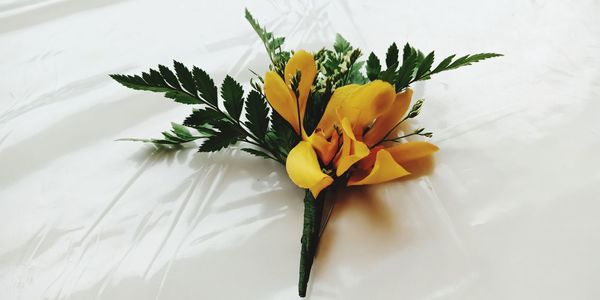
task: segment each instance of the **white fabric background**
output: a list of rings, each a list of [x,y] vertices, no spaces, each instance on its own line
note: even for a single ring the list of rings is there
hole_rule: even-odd
[[[391,42],[409,42],[424,50],[436,50],[438,58],[455,53],[500,52],[507,56],[437,76],[416,88],[416,97],[427,98],[421,118],[412,125],[426,127],[436,133],[432,141],[442,149],[421,175],[368,189],[357,189],[339,202],[325,234],[309,288],[310,299],[600,299],[600,217],[600,124],[600,28],[599,1],[282,1],[40,0],[0,0],[0,299],[295,299],[302,217],[302,192],[289,182],[282,167],[235,150],[210,155],[197,153],[192,145],[176,153],[137,143],[113,142],[121,137],[155,137],[173,121],[181,121],[191,110],[154,94],[127,90],[106,76],[110,73],[137,73],[175,59],[204,68],[220,82],[227,73],[244,82],[251,76],[249,68],[263,73],[268,63],[262,47],[243,17],[244,6],[275,33],[288,36],[288,48],[315,50],[332,42],[336,31],[367,52],[371,50],[382,56]]]

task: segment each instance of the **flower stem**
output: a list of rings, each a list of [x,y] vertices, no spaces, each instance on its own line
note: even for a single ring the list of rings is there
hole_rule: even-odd
[[[324,199],[328,189],[324,189],[315,200],[310,190],[306,190],[304,201],[305,210],[304,211],[304,217],[303,234],[301,240],[301,253],[299,275],[298,291],[300,297],[305,297],[306,293],[312,265],[316,254],[320,237],[319,234],[324,204]]]
[[[389,130],[387,132],[384,136],[379,142],[375,144],[371,147],[370,147],[371,149],[375,147],[388,140],[385,139],[401,124],[406,120],[409,118],[407,117],[405,117],[397,123]]]

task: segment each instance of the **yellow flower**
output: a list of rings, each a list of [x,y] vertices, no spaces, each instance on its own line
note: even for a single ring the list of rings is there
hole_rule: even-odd
[[[304,137],[306,136],[301,122],[305,114],[307,101],[317,70],[313,55],[302,50],[295,53],[290,59],[286,65],[284,72],[285,82],[275,71],[270,71],[266,73],[265,77],[264,92],[272,107],[293,127],[296,132]],[[298,85],[298,98],[291,88],[291,82],[297,71],[300,71],[301,76]]]
[[[302,141],[291,150],[286,161],[286,169],[291,180],[300,187],[310,189],[315,198],[325,188],[333,183],[334,179],[329,174],[334,174],[339,177],[348,172],[348,185],[357,185],[374,184],[391,180],[410,174],[401,165],[402,163],[427,156],[438,150],[436,146],[426,142],[411,142],[385,147],[379,144],[402,119],[408,109],[412,95],[411,88],[397,94],[393,86],[386,82],[378,80],[362,85],[353,84],[337,88],[333,94],[315,131],[308,137],[302,123],[306,109],[306,101],[316,74],[316,66],[313,55],[305,51],[298,51],[290,59],[285,68],[285,81],[276,73],[271,71],[266,74],[264,88],[267,99],[271,105],[293,128],[302,137]],[[298,89],[298,98],[291,88],[291,79],[298,70],[301,74]],[[326,175],[324,168],[328,170]]]

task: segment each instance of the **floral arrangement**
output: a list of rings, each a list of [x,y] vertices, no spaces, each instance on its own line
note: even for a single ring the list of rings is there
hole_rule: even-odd
[[[361,60],[362,52],[338,34],[332,48],[325,48],[313,53],[304,50],[290,51],[283,50],[284,37],[276,37],[259,24],[247,9],[245,16],[262,41],[271,63],[263,77],[253,71],[255,77],[250,82],[250,91],[246,93],[240,84],[230,76],[226,77],[218,89],[213,80],[205,71],[197,67],[189,68],[174,60],[174,71],[162,65],[138,75],[109,75],[127,88],[163,93],[176,102],[194,106],[192,113],[180,124],[172,122],[172,129],[162,133],[162,139],[127,139],[123,140],[148,142],[160,145],[175,145],[201,140],[199,152],[211,152],[239,144],[245,145],[241,150],[253,155],[272,160],[284,165],[291,181],[306,191],[304,199],[304,222],[302,235],[299,277],[299,296],[305,297],[311,268],[318,247],[320,235],[329,215],[325,210],[325,194],[346,186],[376,184],[393,180],[410,174],[401,164],[428,156],[437,151],[438,147],[425,141],[406,141],[409,136],[431,137],[432,133],[421,128],[406,134],[398,135],[399,125],[418,116],[423,104],[423,99],[412,101],[413,91],[409,86],[415,82],[429,79],[435,74],[469,65],[501,54],[483,53],[458,57],[450,55],[434,66],[434,52],[426,54],[406,43],[400,56],[400,50],[394,42],[387,50],[384,67],[375,53],[370,53],[366,61]]]

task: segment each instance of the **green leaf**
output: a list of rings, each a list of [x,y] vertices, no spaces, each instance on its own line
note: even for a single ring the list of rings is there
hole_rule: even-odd
[[[174,99],[177,102],[187,104],[200,104],[200,101],[182,90],[175,89],[169,86],[165,82],[161,82],[162,78],[158,79],[153,79],[151,74],[155,72],[160,76],[163,76],[152,69],[150,74],[144,72],[146,79],[144,79],[137,75],[133,76],[113,74],[109,76],[121,84],[131,89],[165,93],[166,98]]]
[[[479,54],[467,55],[463,56],[453,61],[456,55],[452,55],[446,58],[427,75],[430,75],[438,73],[449,70],[456,69],[461,67],[470,65],[476,62],[491,58],[503,56],[502,54],[490,53],[477,53]]]
[[[174,62],[174,67],[179,81],[185,90],[191,94],[195,96],[197,95],[197,92],[192,74],[187,67],[185,67],[182,63],[175,61]]]
[[[376,55],[372,52],[371,52],[368,58],[366,68],[367,73],[367,77],[372,81],[376,79],[381,71],[381,65],[379,60]]]
[[[430,70],[434,60],[434,53],[432,50],[432,52],[422,59],[417,70],[415,77],[418,80]]]
[[[211,104],[216,107],[218,103],[218,99],[217,88],[210,76],[203,70],[199,68],[194,67],[192,71],[193,73],[193,77],[196,87],[200,94],[200,97]]]
[[[262,27],[249,11],[248,9],[245,9],[245,17],[259,37],[263,43],[271,61],[274,68],[278,73],[282,74],[282,70],[285,64],[290,56],[289,52],[283,51],[281,49],[282,44],[284,43],[285,39],[284,37],[275,37],[272,33],[267,31],[265,27]]]
[[[168,141],[175,144],[179,144],[187,142],[188,141],[184,138],[180,138],[176,135],[169,132],[162,132],[162,134],[165,138],[165,141]]]
[[[276,37],[278,38],[274,38],[268,42],[268,46],[269,50],[274,51],[281,47],[283,44],[285,40],[285,38],[283,37]]]
[[[201,127],[206,124],[212,124],[216,121],[220,121],[224,119],[222,113],[215,110],[211,108],[205,108],[201,109],[194,110],[192,114],[186,118],[183,124],[190,127]]]
[[[271,115],[272,122],[271,127],[267,132],[264,139],[264,144],[263,148],[267,149],[276,157],[278,161],[284,164],[289,151],[299,142],[299,137],[288,123],[276,112],[272,110]]]
[[[210,152],[217,151],[236,143],[239,139],[243,139],[243,136],[232,123],[223,121],[216,124],[214,126],[218,131],[212,136],[208,137],[200,147],[198,152]]]
[[[137,75],[133,76],[127,75],[111,74],[110,77],[124,86],[132,89],[139,90],[144,90],[158,92],[165,92],[171,90],[171,88],[166,88],[165,86],[157,84],[153,84],[146,81],[141,77]]]
[[[198,136],[191,133],[188,128],[179,124],[175,123],[171,123],[172,129],[169,131],[162,132],[164,139],[150,139],[128,138],[118,139],[118,141],[130,141],[151,143],[159,145],[176,145],[194,141],[195,140],[207,137],[204,135]]]
[[[248,121],[244,123],[250,132],[260,139],[263,139],[267,131],[269,122],[269,110],[266,102],[262,95],[253,89],[247,96],[246,105],[246,117]]]
[[[349,42],[345,39],[338,33],[336,36],[335,41],[333,46],[336,52],[340,53],[344,53],[348,52],[352,50],[352,48]]]
[[[392,67],[387,69],[379,74],[379,79],[380,79],[389,83],[393,85],[396,81],[396,73],[395,71],[397,67],[397,65],[392,65]]]
[[[417,54],[417,65],[418,65],[424,60],[425,56],[423,52],[417,49],[415,49]]]
[[[438,65],[431,73],[436,73],[441,72],[441,71],[446,69],[449,66],[453,59],[456,55],[455,54],[446,58],[441,62]]]
[[[403,63],[407,61],[407,60],[411,55],[415,55],[416,54],[416,50],[409,45],[409,43],[406,43],[403,49]]]
[[[362,74],[361,70],[363,66],[365,63],[364,61],[360,61],[353,64],[348,73],[347,84],[363,84],[367,83],[367,78]]]
[[[111,74],[109,76],[121,84],[132,89],[164,93],[167,98],[173,99],[177,102],[187,104],[200,104],[202,103],[195,93],[190,93],[186,91],[180,86],[179,81],[184,82],[187,87],[189,87],[189,71],[185,72],[186,68],[181,65],[175,64],[179,71],[177,72],[181,74],[182,78],[178,79],[173,72],[166,67],[159,64],[159,71],[161,72],[151,69],[147,73],[143,71],[142,76],[136,75],[132,76],[128,75]]]
[[[178,137],[185,138],[189,138],[193,137],[193,136],[189,130],[185,126],[172,122],[171,123],[173,130],[173,131]]]
[[[173,72],[168,68],[162,65],[159,65],[159,69],[160,73],[166,82],[172,87],[178,90],[181,90],[178,79],[177,78]]]
[[[239,119],[240,117],[243,106],[243,89],[241,85],[228,75],[225,79],[221,87],[221,95],[224,100],[223,103],[227,111],[233,119]]]
[[[403,64],[398,71],[398,74],[395,86],[396,86],[396,91],[399,91],[407,87],[413,78],[415,68],[417,63],[418,55],[417,53],[414,53],[406,59]]]
[[[169,87],[162,77],[162,76],[158,71],[151,69],[150,68],[149,73],[142,72],[142,77],[144,81],[155,86],[164,87]]]
[[[270,145],[276,147],[280,147],[280,150],[286,154],[289,152],[296,143],[297,136],[291,125],[276,112],[272,110],[271,116],[272,124],[272,132],[271,140],[274,142]],[[267,137],[266,141],[269,142],[269,135],[267,132]]]
[[[175,100],[177,102],[185,104],[200,104],[201,102],[196,98],[184,92],[175,90],[170,90],[165,93],[165,97]]]
[[[455,69],[461,67],[466,66],[479,61],[495,57],[499,57],[504,55],[500,54],[492,53],[477,53],[479,54],[467,55],[466,55],[458,59],[449,65],[445,70]]]
[[[258,22],[252,15],[248,9],[245,9],[245,17],[247,21],[248,21],[259,37],[264,43],[267,43],[267,36],[268,32],[263,28],[262,28]]]
[[[321,119],[331,95],[331,92],[325,87],[323,92],[316,92],[312,93],[307,100],[306,110],[303,122],[303,126],[306,132],[311,133],[315,130],[317,125]]]
[[[399,50],[395,42],[388,48],[388,50],[386,54],[386,67],[389,69],[396,65],[396,68],[399,64],[398,58],[399,52]]]

